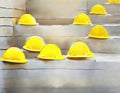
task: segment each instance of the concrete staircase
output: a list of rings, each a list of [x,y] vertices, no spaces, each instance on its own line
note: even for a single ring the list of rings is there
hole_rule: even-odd
[[[68,0],[52,0],[27,0],[26,5],[28,5],[23,7],[25,1],[19,0],[19,4],[13,0],[7,0],[7,4],[3,2],[3,4],[0,3],[2,7],[0,7],[1,11],[0,16],[0,30],[0,57],[4,51],[9,47],[14,46],[18,47],[22,49],[22,47],[25,43],[27,38],[34,35],[37,35],[42,37],[46,43],[53,43],[58,45],[61,49],[63,54],[66,55],[67,52],[72,43],[78,41],[82,41],[86,43],[95,54],[95,57],[90,59],[84,60],[72,60],[68,59],[61,61],[46,61],[40,60],[36,58],[39,53],[34,53],[23,50],[25,54],[28,59],[28,63],[24,64],[9,64],[0,62],[0,93],[41,93],[61,93],[59,92],[66,93],[119,93],[120,89],[119,90],[120,82],[120,73],[119,75],[120,65],[120,35],[120,5],[112,5],[106,4],[107,0]],[[106,40],[98,39],[92,39],[87,37],[90,31],[93,26],[98,24],[103,25],[108,31],[112,38]],[[24,26],[16,24],[19,17],[24,13],[26,13],[26,11],[34,16],[37,20],[37,22],[41,25],[37,26]],[[88,14],[92,21],[93,25],[90,26],[74,25],[72,23],[76,15],[81,12]],[[89,12],[94,5],[99,3],[105,6],[108,12],[108,15],[90,15]],[[15,4],[6,5],[10,2]],[[18,12],[13,13],[14,10]],[[21,7],[22,4],[22,9]]]

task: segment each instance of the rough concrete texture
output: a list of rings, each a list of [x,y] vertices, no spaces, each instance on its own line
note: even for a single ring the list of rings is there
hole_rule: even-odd
[[[0,29],[0,36],[13,36],[13,27],[11,26],[1,26]],[[1,40],[0,39],[0,41],[1,41]]]
[[[74,36],[79,37],[87,37],[89,34],[91,30],[94,26],[97,26],[95,25],[86,26],[80,25],[76,25],[70,24],[72,25],[45,25],[31,26],[15,25],[14,28],[14,36],[31,36],[35,35],[42,36],[71,36],[76,37]],[[120,25],[118,24],[104,24],[103,26],[106,28],[110,36],[120,36],[120,32],[119,28],[120,30]]]
[[[11,17],[9,18],[14,17],[12,18],[17,17],[18,18],[19,17],[25,13],[27,12],[24,10],[11,9],[0,8],[0,17],[9,17],[7,18]]]
[[[0,26],[12,26],[16,24],[17,20],[17,18],[0,18]]]
[[[26,1],[24,0],[17,0],[17,3],[16,0],[0,0],[0,7],[7,8],[18,9],[22,10],[26,10]]]
[[[27,11],[36,17],[36,18],[41,19],[49,19],[64,18],[73,18],[80,12],[82,12],[82,10],[87,10],[87,0],[69,0],[69,3],[68,0],[51,0],[53,1],[49,0],[29,0],[27,3]]]

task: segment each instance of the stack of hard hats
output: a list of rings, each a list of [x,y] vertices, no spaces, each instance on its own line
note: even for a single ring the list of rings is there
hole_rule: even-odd
[[[103,6],[99,4],[96,5],[92,7],[94,8],[92,8],[90,13],[93,14],[103,15],[107,14],[107,12],[104,6]]]
[[[111,4],[120,4],[120,0],[108,0],[108,3]]]
[[[94,57],[94,53],[92,53],[87,45],[83,42],[76,42],[74,43],[73,43],[68,52],[67,55],[68,58],[87,58]]]
[[[100,25],[95,25],[97,26],[94,26],[90,32],[89,37],[94,38],[102,39],[106,39],[110,38],[110,37],[107,31],[104,27]]]

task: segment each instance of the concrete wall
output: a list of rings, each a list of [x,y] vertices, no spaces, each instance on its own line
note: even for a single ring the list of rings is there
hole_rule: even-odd
[[[13,27],[13,26],[17,24],[17,21],[19,17],[25,13],[26,13],[26,0],[0,0],[0,49],[5,49],[13,45],[14,41],[12,40],[13,32],[14,32]],[[13,43],[10,42],[11,41],[11,39]]]

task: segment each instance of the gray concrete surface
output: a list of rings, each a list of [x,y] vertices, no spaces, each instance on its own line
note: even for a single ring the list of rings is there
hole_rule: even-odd
[[[13,41],[16,39],[14,37],[8,36],[1,36],[0,39],[0,49],[6,49],[12,46],[16,46],[17,44],[16,43],[18,42]]]
[[[24,14],[25,13],[27,12],[24,10],[11,9],[0,8],[0,17],[4,17],[2,18],[7,17],[17,17],[17,18]]]
[[[13,27],[11,26],[0,26],[0,36],[13,36]],[[1,40],[0,39],[0,41],[1,41]]]
[[[0,0],[0,7],[7,8],[11,8],[15,9],[26,10],[26,1],[24,0],[17,0],[17,3],[16,0],[5,0],[7,1],[3,0]]]
[[[71,36],[75,37],[73,36],[80,37],[84,37],[88,36],[91,30],[95,25],[88,26],[78,25],[74,25],[70,24],[72,25],[45,25],[33,26],[29,26],[15,25],[14,28],[14,36],[31,36],[35,35],[44,36]],[[110,36],[120,36],[120,24],[107,24],[103,25],[107,30]]]
[[[69,2],[66,0],[51,0],[53,1],[49,0],[29,0],[27,3],[27,11],[37,18],[38,19],[49,19],[64,18],[71,18],[75,17],[78,13],[84,11],[82,10],[87,10],[87,0],[79,0],[73,1],[75,0],[69,0]]]
[[[0,18],[0,26],[12,26],[16,24],[16,22],[17,18]]]

